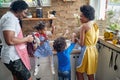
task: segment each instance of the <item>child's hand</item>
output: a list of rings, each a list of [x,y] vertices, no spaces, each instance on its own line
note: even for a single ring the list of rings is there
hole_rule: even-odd
[[[72,36],[72,42],[76,43],[77,41],[78,43],[78,40],[75,33],[73,33]]]
[[[52,24],[52,28],[54,31],[56,27],[53,25]]]
[[[69,32],[69,29],[68,31],[67,29],[63,35],[65,38]]]
[[[51,33],[53,34],[55,30],[56,27],[53,25],[52,24],[52,28]]]
[[[77,43],[78,42],[78,38],[75,38],[75,41],[73,42]]]
[[[66,30],[66,34],[70,33],[69,32],[69,30]]]

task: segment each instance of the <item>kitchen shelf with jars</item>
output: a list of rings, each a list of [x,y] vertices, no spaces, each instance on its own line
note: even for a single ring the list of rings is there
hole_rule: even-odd
[[[21,19],[24,21],[47,21],[57,19],[55,17],[53,18],[27,18]]]
[[[42,2],[43,4],[42,0],[37,0],[36,5],[36,12],[33,14],[32,14],[29,12],[28,11],[27,18],[21,19],[24,21],[49,21],[57,18],[55,17],[56,11],[52,10],[54,11],[48,11],[47,14],[48,12],[48,17],[44,18],[43,15],[43,11],[42,6],[43,8]]]

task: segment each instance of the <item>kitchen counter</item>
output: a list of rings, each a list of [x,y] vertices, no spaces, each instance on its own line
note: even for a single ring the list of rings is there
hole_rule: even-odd
[[[115,45],[111,42],[113,41],[105,41],[103,36],[100,36],[97,44],[98,52],[99,52],[98,57],[98,66],[96,74],[96,80],[120,80],[120,61],[119,63],[120,59],[120,45],[115,44],[117,45]],[[115,69],[115,64],[117,67],[117,69]]]
[[[120,45],[118,44],[115,45],[111,42],[113,41],[105,41],[104,37],[102,36],[100,36],[99,39],[98,43],[103,45],[104,46],[105,46],[118,52],[119,54],[120,52]]]
[[[78,49],[73,49],[71,53],[72,54],[79,54],[80,52],[80,50]],[[56,51],[53,51],[53,54],[56,55]]]
[[[77,43],[71,53],[72,54],[79,54],[80,52],[80,47]],[[70,45],[71,41],[70,40],[66,40],[67,45],[66,48]],[[50,43],[51,48],[53,44],[53,41],[49,41]],[[53,50],[53,54],[56,54],[56,51]]]

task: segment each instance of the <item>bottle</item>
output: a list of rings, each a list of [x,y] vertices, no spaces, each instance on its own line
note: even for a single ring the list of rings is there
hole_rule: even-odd
[[[36,10],[36,17],[41,18],[43,18],[43,12],[42,7],[37,7]]]
[[[41,18],[43,18],[43,12],[42,5],[42,1],[41,0],[37,0],[37,4],[36,11],[36,17]]]

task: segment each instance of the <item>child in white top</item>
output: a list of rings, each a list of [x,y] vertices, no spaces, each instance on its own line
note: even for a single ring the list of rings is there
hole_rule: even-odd
[[[46,33],[46,31],[45,24],[42,22],[40,22],[36,27],[35,25],[35,29],[38,31],[35,33],[34,34],[34,40],[35,38],[34,42],[34,46],[35,50],[34,54],[35,58],[35,69],[34,76],[37,76],[35,77],[39,79],[36,80],[41,80],[38,78],[43,77],[41,76],[47,74],[42,72],[45,72],[40,70],[46,70],[46,68],[49,69],[50,68],[53,75],[54,74],[55,74],[54,70],[53,61],[53,56],[52,49],[49,43],[48,37]],[[51,34],[52,34],[55,28],[53,25],[52,28]],[[49,66],[50,63],[50,67]]]

